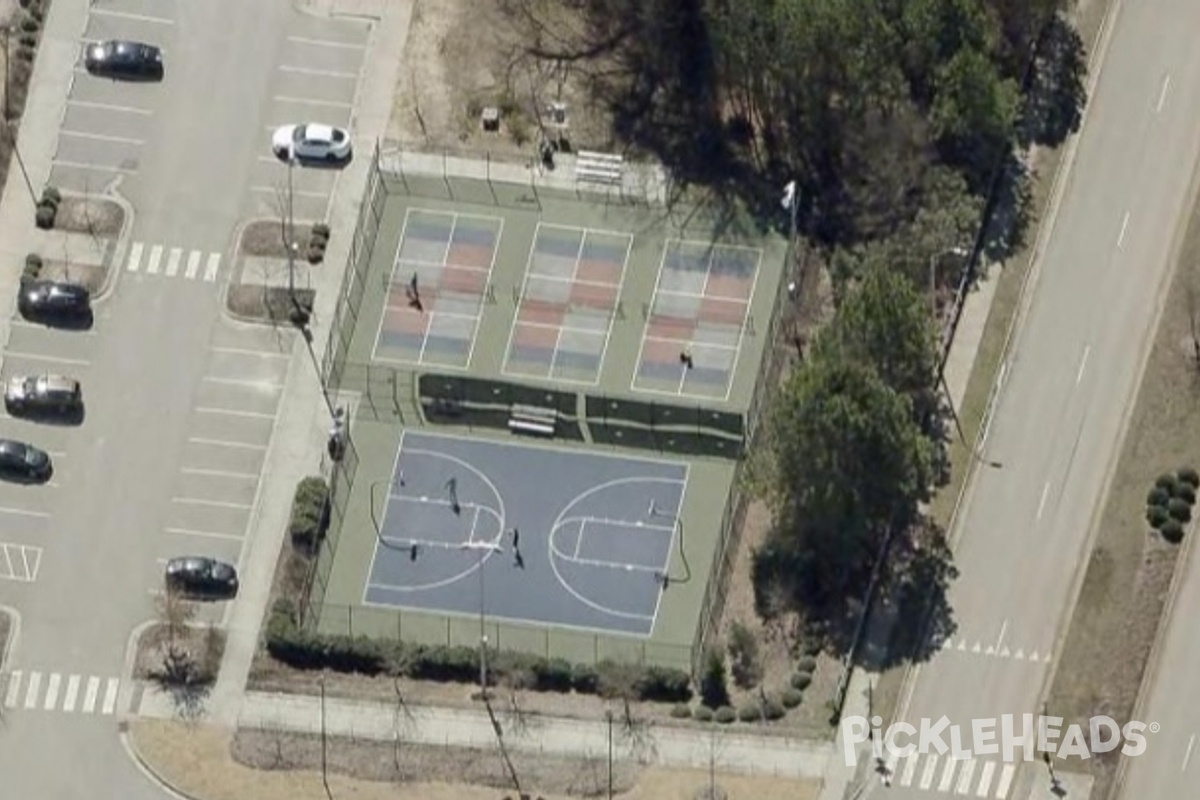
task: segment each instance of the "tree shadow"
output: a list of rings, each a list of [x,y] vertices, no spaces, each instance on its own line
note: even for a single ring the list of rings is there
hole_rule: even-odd
[[[1040,35],[1018,127],[1018,140],[1023,147],[1034,145],[1057,147],[1079,129],[1087,100],[1085,82],[1087,71],[1086,50],[1078,31],[1063,18],[1057,14],[1043,29]]]
[[[1033,206],[1032,199],[1032,175],[1026,162],[1015,152],[1008,157],[1000,174],[987,212],[983,243],[983,255],[991,263],[1002,263],[1020,250],[1026,243],[1031,227]],[[982,276],[975,275],[976,282]]]

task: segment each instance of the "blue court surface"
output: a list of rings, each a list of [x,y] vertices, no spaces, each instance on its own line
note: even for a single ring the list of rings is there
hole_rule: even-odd
[[[652,634],[688,479],[687,464],[530,445],[405,432],[400,442],[363,600],[364,604],[459,615],[479,615],[481,604],[488,619],[645,636]]]

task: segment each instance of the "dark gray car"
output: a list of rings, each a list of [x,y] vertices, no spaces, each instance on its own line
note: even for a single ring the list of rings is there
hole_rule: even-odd
[[[226,598],[235,596],[238,588],[238,578],[236,569],[232,565],[212,558],[197,556],[172,558],[166,565],[165,580],[168,589],[190,596],[197,597]]]
[[[48,453],[30,444],[13,440],[0,439],[0,475],[8,479],[24,481],[47,481],[52,473],[52,463]]]
[[[162,77],[163,71],[162,53],[158,47],[135,41],[109,40],[88,45],[85,55],[85,66],[88,72],[95,75],[113,78],[146,79],[156,80]]]

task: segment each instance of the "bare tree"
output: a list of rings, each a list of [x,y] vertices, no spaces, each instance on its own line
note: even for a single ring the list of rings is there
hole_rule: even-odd
[[[490,693],[481,691],[481,696],[485,705],[485,708],[495,734],[500,754],[503,762],[512,782],[514,790],[520,795],[521,787],[519,777],[512,762],[505,743],[503,733],[503,728],[495,713],[491,704]]]
[[[635,715],[630,699],[627,695],[622,697],[622,712],[620,721],[621,725],[619,734],[622,742],[639,762],[645,764],[652,760],[658,751],[649,723],[644,719]]]

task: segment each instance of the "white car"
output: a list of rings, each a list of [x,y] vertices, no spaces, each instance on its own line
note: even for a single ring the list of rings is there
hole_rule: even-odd
[[[351,153],[351,140],[346,130],[327,125],[314,123],[287,125],[277,128],[272,137],[272,149],[277,157],[286,160],[305,160],[342,161],[349,160]]]

